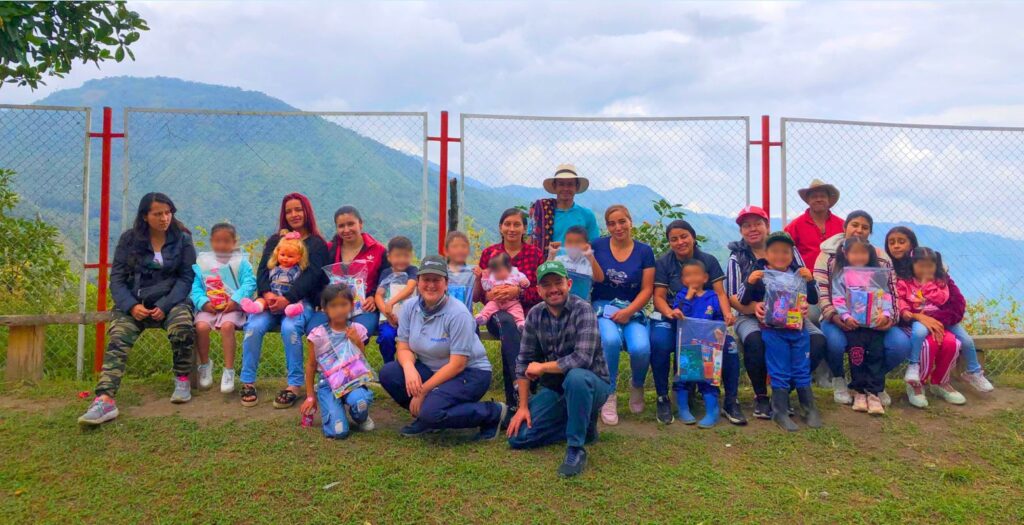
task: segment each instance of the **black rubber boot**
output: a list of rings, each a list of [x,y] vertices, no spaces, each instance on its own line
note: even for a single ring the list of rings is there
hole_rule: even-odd
[[[787,431],[792,432],[797,431],[799,428],[792,420],[789,415],[789,394],[787,389],[772,389],[771,402],[773,414],[772,419],[779,427]]]
[[[821,416],[816,406],[814,395],[810,386],[797,389],[798,398],[801,406],[804,412],[804,419],[809,428],[819,428],[823,425]]]

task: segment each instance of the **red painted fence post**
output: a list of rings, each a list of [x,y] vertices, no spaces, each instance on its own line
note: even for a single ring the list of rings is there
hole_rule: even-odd
[[[774,146],[778,147],[782,146],[782,142],[772,142],[770,139],[770,121],[768,115],[763,115],[761,119],[761,140],[757,141],[750,141],[750,145],[759,145],[761,150],[762,166],[762,208],[770,215],[770,148]]]
[[[442,111],[440,125],[440,137],[428,137],[428,141],[435,141],[440,143],[440,152],[439,203],[438,226],[438,253],[444,256],[444,241],[447,234],[448,166],[448,145],[452,142],[461,142],[461,138],[454,138],[449,136],[448,128],[449,116],[447,111]]]

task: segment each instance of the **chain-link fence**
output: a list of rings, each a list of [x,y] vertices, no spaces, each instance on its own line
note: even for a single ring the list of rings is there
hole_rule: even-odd
[[[113,192],[121,191],[120,231],[129,227],[140,197],[150,191],[167,193],[179,207],[178,217],[194,232],[199,251],[209,240],[201,233],[217,222],[226,221],[236,225],[243,244],[256,263],[265,239],[276,230],[281,196],[299,191],[311,199],[321,232],[329,239],[334,234],[333,211],[343,205],[355,205],[363,214],[364,230],[385,244],[392,236],[405,235],[422,246],[433,245],[428,239],[436,238],[436,216],[427,200],[428,187],[436,188],[437,181],[428,184],[426,149],[427,113],[343,113],[263,112],[145,109],[129,108],[123,117],[126,139],[123,178]],[[140,339],[140,351],[134,352],[133,370],[165,370],[170,362],[170,350],[162,333],[154,332]],[[279,339],[268,336],[262,374],[279,376],[285,373]],[[220,344],[215,335],[212,355],[220,361]]]
[[[525,206],[547,195],[542,188],[542,180],[552,176],[559,163],[575,163],[580,175],[590,180],[590,189],[576,199],[579,204],[593,210],[603,226],[602,214],[610,204],[625,204],[631,211],[635,224],[659,219],[652,203],[662,199],[672,204],[680,204],[698,233],[709,238],[704,246],[717,256],[726,256],[725,244],[736,236],[734,223],[728,218],[749,202],[749,121],[748,117],[654,118],[583,118],[533,117],[463,114],[460,121],[461,149],[461,228],[468,216],[490,241],[497,241],[497,221],[502,211],[512,206]]]
[[[816,177],[836,185],[842,193],[835,211],[842,216],[855,209],[867,210],[876,221],[872,241],[882,247],[886,234],[892,226],[905,225],[914,230],[921,244],[941,251],[944,262],[969,302],[968,317],[971,332],[1020,331],[1021,323],[1015,300],[1024,294],[1024,271],[1019,263],[1024,257],[1024,227],[1014,214],[1024,193],[1024,128],[1005,128],[914,125],[784,118],[780,123],[783,140],[782,175],[783,218],[790,220],[805,209],[796,192]],[[1020,354],[1013,354],[1016,363],[1002,363],[1008,368],[1024,369],[1024,360]]]
[[[73,107],[0,105],[0,170],[9,170],[0,175],[0,266],[0,314],[44,314],[82,312],[95,305],[95,289],[87,281],[84,265],[90,254],[89,190],[89,147],[90,109]],[[92,362],[84,344],[93,336],[94,328],[67,325],[47,327],[47,354],[44,363],[46,375],[79,375]],[[0,365],[5,364],[8,330],[0,327]]]

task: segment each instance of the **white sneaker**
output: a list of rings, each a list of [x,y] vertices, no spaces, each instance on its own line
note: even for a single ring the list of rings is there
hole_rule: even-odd
[[[601,419],[605,424],[613,426],[618,424],[617,404],[616,395],[614,393],[610,395],[601,409]]]
[[[176,404],[185,403],[191,400],[190,383],[188,378],[185,377],[181,379],[175,378],[174,383],[175,387],[170,400],[171,402]]]
[[[198,383],[199,388],[204,390],[211,388],[213,383],[212,374],[212,361],[205,364],[198,365],[199,378]]]
[[[908,364],[904,379],[908,383],[920,383],[920,364]]]
[[[948,384],[944,385],[931,385],[930,390],[933,394],[941,398],[951,404],[958,405],[962,405],[966,403],[966,398],[960,393],[954,389]]]
[[[371,417],[367,416],[366,420],[362,422],[357,425],[358,430],[365,432],[369,432],[375,429],[375,424]]]
[[[879,393],[877,397],[879,398],[881,403],[883,407],[887,407],[891,406],[892,400],[887,392],[883,390],[883,391]]]
[[[916,408],[924,408],[928,407],[928,401],[924,392],[924,387],[919,384],[916,388],[922,392],[919,395],[915,390],[915,386],[909,383],[908,383],[906,387],[909,403]]]
[[[848,405],[852,404],[853,400],[844,377],[834,377],[832,380],[833,395],[835,404]]]
[[[222,372],[221,386],[220,387],[222,393],[230,393],[234,391],[234,385],[235,373],[233,369],[224,368]]]
[[[976,373],[965,372],[960,376],[961,380],[968,384],[980,392],[985,393],[993,391],[994,387],[988,379],[984,375],[984,371],[980,371]]]

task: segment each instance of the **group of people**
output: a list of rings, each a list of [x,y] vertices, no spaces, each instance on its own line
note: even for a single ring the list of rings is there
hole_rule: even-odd
[[[114,317],[94,402],[78,422],[97,426],[118,416],[115,400],[130,349],[144,328],[164,328],[173,350],[174,404],[189,401],[193,349],[199,358],[199,387],[212,388],[211,332],[219,331],[224,353],[220,390],[235,392],[235,330],[244,329],[239,390],[242,406],[258,405],[257,375],[265,333],[279,328],[288,372],[286,386],[273,397],[274,408],[292,408],[305,393],[300,409],[305,422],[318,412],[324,434],[334,439],[373,429],[366,348],[374,335],[384,363],[375,376],[382,389],[413,418],[400,432],[407,437],[454,428],[477,429],[477,439],[495,439],[503,430],[511,447],[520,450],[565,441],[568,452],[558,474],[571,477],[583,471],[588,457],[584,446],[596,439],[599,419],[606,425],[619,424],[618,371],[623,351],[630,361],[627,410],[643,413],[648,370],[653,376],[657,420],[714,427],[722,415],[735,426],[748,424],[738,397],[741,357],[754,392],[753,416],[796,431],[795,413],[811,428],[823,425],[811,390],[812,374],[823,361],[831,375],[834,401],[862,412],[881,415],[891,401],[884,389],[884,374],[905,363],[907,394],[913,407],[928,406],[927,393],[956,405],[966,400],[950,383],[958,355],[967,363],[961,379],[981,392],[991,391],[970,337],[961,326],[966,303],[936,250],[919,245],[913,230],[893,227],[880,247],[871,245],[872,217],[862,210],[849,213],[844,220],[831,212],[840,197],[838,189],[817,179],[798,193],[809,207],[782,231],[770,232],[767,212],[748,205],[735,216],[741,239],[730,244],[726,267],[700,247],[698,234],[688,222],[675,219],[664,231],[670,251],[657,256],[650,246],[634,239],[632,214],[624,205],[613,205],[604,212],[605,236],[601,236],[595,214],[575,201],[590,183],[571,165],[561,165],[543,186],[553,197],[536,201],[527,213],[515,208],[503,212],[498,223],[501,241],[480,252],[478,265],[470,265],[470,240],[458,231],[445,238],[445,256],[427,254],[416,266],[412,242],[400,235],[383,244],[366,232],[359,210],[345,205],[334,213],[335,234],[329,241],[320,233],[309,198],[294,192],[282,198],[277,232],[268,239],[255,269],[239,250],[235,227],[223,222],[210,228],[210,252],[198,255],[170,197],[154,192],[141,198],[133,227],[119,239],[111,272]],[[712,376],[682,378],[679,332],[685,324],[707,321],[731,327],[736,336],[718,333]],[[491,363],[478,333],[481,325],[499,341],[504,401],[482,402],[491,385]],[[357,264],[362,268],[357,280],[332,279],[331,267]],[[776,283],[797,282],[792,305],[780,307]],[[850,290],[870,295],[867,313]],[[454,284],[468,274],[473,284],[468,291]],[[705,407],[700,420],[693,414],[699,398]],[[789,407],[795,389],[800,410]]]

